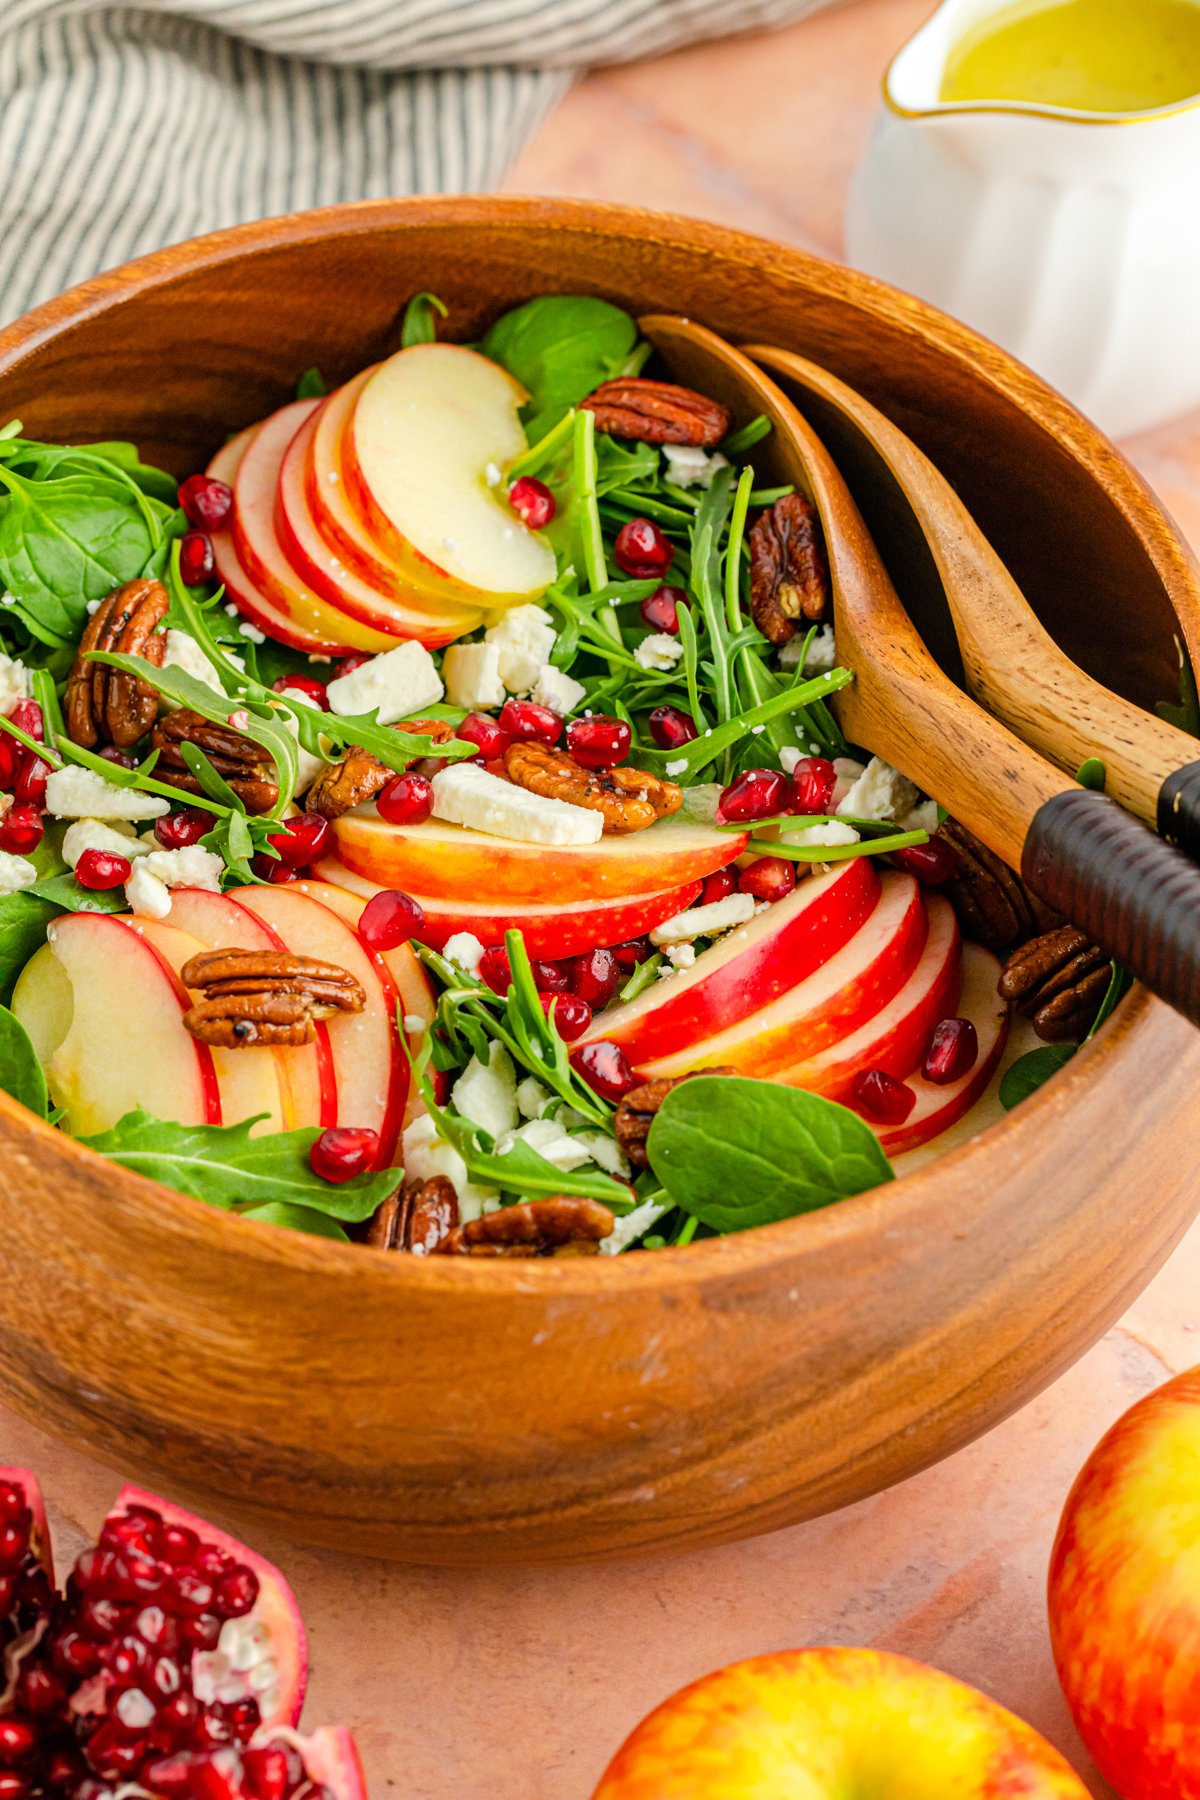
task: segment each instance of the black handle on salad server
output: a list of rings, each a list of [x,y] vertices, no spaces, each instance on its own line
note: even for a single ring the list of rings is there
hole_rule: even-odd
[[[1023,849],[1022,875],[1033,892],[1082,930],[1148,988],[1196,1025],[1200,1025],[1200,868],[1179,850],[1159,839],[1104,795],[1076,788],[1046,801],[1033,816]]]
[[[1168,776],[1161,787],[1158,803],[1158,832],[1167,843],[1175,846],[1200,863],[1200,761],[1194,761]]]

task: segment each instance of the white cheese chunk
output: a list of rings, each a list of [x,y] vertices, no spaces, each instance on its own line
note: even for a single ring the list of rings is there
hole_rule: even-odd
[[[813,636],[803,663],[803,673],[809,677],[828,672],[837,666],[837,654],[833,628],[830,624],[819,627]],[[778,661],[781,668],[792,669],[799,665],[808,634],[807,628],[800,628],[779,651]]]
[[[931,799],[920,803],[896,821],[901,831],[923,830],[932,836],[938,831],[940,822],[937,803]]]
[[[667,444],[662,447],[666,463],[665,478],[676,486],[709,488],[719,470],[730,466],[728,459],[718,452],[711,454],[697,446]]]
[[[528,1076],[517,1086],[516,1097],[519,1110],[522,1117],[528,1119],[538,1119],[555,1098],[550,1089],[532,1076]]]
[[[735,893],[709,904],[690,908],[653,928],[649,934],[651,942],[659,947],[685,943],[701,936],[712,936],[745,923],[754,916],[754,899],[750,894]]]
[[[408,641],[372,659],[350,673],[336,678],[327,685],[327,699],[332,712],[341,716],[375,713],[381,726],[418,714],[422,709],[441,701],[445,689],[429,650],[415,641]]]
[[[829,804],[832,810],[836,811],[841,803],[864,772],[864,765],[849,757],[834,758],[834,766],[836,777],[834,789]]]
[[[468,1180],[466,1163],[458,1151],[438,1135],[435,1122],[431,1115],[423,1113],[404,1130],[402,1143],[403,1165],[406,1180],[426,1180],[442,1175],[451,1182],[457,1196],[460,1222],[468,1223],[499,1206],[499,1197],[495,1190],[473,1184]]]
[[[445,943],[441,954],[469,974],[476,975],[485,947],[473,933],[461,932],[452,935]]]
[[[126,857],[130,860],[148,853],[154,846],[139,839],[129,824],[121,822],[108,823],[94,818],[85,818],[77,821],[68,828],[63,838],[62,856],[72,870],[86,850],[95,849]]]
[[[442,666],[447,698],[451,704],[470,710],[502,706],[506,698],[506,690],[500,675],[500,653],[497,644],[482,641],[477,643],[453,645],[444,652]]]
[[[432,777],[434,818],[516,841],[554,845],[589,844],[601,839],[604,824],[600,813],[555,799],[532,794],[470,762],[447,766]]]
[[[572,1137],[574,1142],[586,1150],[592,1162],[605,1171],[619,1178],[628,1178],[631,1173],[629,1160],[616,1140],[603,1131],[593,1129],[573,1132]]]
[[[166,647],[163,666],[176,668],[213,689],[220,697],[224,698],[224,689],[214,666],[196,639],[188,632],[175,628],[169,628],[166,635]],[[240,669],[244,669],[244,659],[226,648],[225,654]],[[177,703],[160,696],[160,707],[167,711],[177,710]]]
[[[681,970],[692,966],[696,959],[696,952],[694,946],[691,942],[667,945],[665,951],[666,958],[674,970]]]
[[[299,795],[307,791],[318,775],[327,766],[327,760],[308,751],[298,744],[297,758],[298,764],[295,792]],[[314,710],[320,710],[317,701],[305,690],[288,686],[283,691],[294,703],[304,705]],[[299,725],[294,715],[280,708],[277,716],[292,736],[299,740]]]
[[[139,867],[169,887],[191,887],[219,893],[224,863],[220,855],[195,844],[172,850],[157,849],[148,851]]]
[[[12,853],[0,852],[0,893],[8,894],[18,892],[31,886],[40,879],[36,866],[28,859]]]
[[[507,1133],[496,1145],[496,1153],[502,1156],[518,1142],[523,1143],[559,1170],[567,1172],[580,1167],[591,1160],[589,1152],[567,1133],[556,1119],[534,1119]],[[514,1177],[514,1187],[519,1178]]]
[[[451,1091],[451,1102],[460,1116],[488,1133],[494,1141],[516,1128],[518,1119],[517,1084],[513,1061],[503,1045],[493,1042],[487,1065],[474,1055]]]
[[[556,637],[551,614],[535,604],[529,603],[509,609],[485,632],[485,641],[498,650],[500,678],[510,693],[526,693],[534,686],[540,671],[549,661],[555,645]]]
[[[9,715],[20,700],[29,696],[31,689],[30,673],[20,661],[0,653],[0,714]]]
[[[50,773],[46,785],[46,809],[52,815],[61,818],[71,818],[147,820],[164,816],[170,809],[167,799],[109,782],[88,769],[68,765]]]
[[[858,842],[860,835],[853,827],[839,820],[833,820],[827,823],[780,832],[780,842],[802,846],[834,847]]]
[[[618,1254],[643,1237],[658,1220],[670,1209],[669,1205],[650,1200],[644,1202],[629,1213],[615,1218],[613,1233],[600,1241],[600,1253],[610,1255]]]
[[[835,808],[839,815],[881,821],[892,821],[913,809],[920,800],[919,791],[914,784],[880,758],[875,756]]]
[[[642,668],[663,672],[673,669],[683,656],[683,647],[678,639],[666,633],[655,633],[646,637],[634,650],[634,659]]]
[[[126,898],[134,914],[155,919],[163,919],[169,915],[171,908],[170,891],[166,883],[146,869],[144,860],[135,866],[130,878],[124,885]]]
[[[534,702],[564,716],[574,711],[585,697],[586,689],[581,683],[549,663],[540,672],[531,696]]]

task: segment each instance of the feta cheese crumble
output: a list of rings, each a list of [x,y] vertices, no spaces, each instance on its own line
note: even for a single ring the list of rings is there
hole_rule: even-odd
[[[830,624],[819,627],[813,636],[803,663],[803,674],[809,677],[829,672],[837,666],[837,653],[833,629]],[[782,646],[778,658],[779,666],[786,669],[795,668],[800,662],[807,635],[807,631],[801,630]]]
[[[0,653],[0,714],[7,716],[21,699],[28,697],[31,691],[30,673],[19,660]]]
[[[912,810],[920,800],[919,791],[914,784],[880,758],[873,757],[863,772],[836,806],[838,815],[881,821],[893,821]]]
[[[432,777],[434,818],[516,841],[553,845],[589,844],[600,840],[603,830],[602,814],[560,800],[536,795],[507,782],[470,762],[447,766]]]
[[[499,1196],[495,1190],[472,1184],[468,1178],[466,1164],[458,1150],[441,1138],[431,1115],[423,1113],[404,1130],[402,1142],[402,1161],[406,1180],[427,1180],[440,1175],[449,1180],[457,1196],[460,1222],[468,1223],[499,1206]]]
[[[477,937],[467,931],[453,934],[446,942],[442,951],[443,956],[454,963],[465,972],[472,975],[477,973],[485,947]]]
[[[220,892],[220,879],[225,865],[220,855],[194,844],[173,850],[148,849],[138,868],[155,877],[168,887],[190,887],[212,892]]]
[[[652,928],[649,935],[652,944],[661,948],[687,943],[698,937],[716,935],[750,920],[754,914],[754,896],[739,892],[708,904],[690,908]]]
[[[380,726],[395,723],[441,701],[445,689],[432,656],[424,646],[409,640],[374,658],[348,674],[337,677],[327,685],[327,701],[332,712],[340,716],[376,713]]]
[[[496,643],[482,642],[450,646],[443,655],[442,672],[448,701],[469,711],[504,705],[506,690],[500,674],[500,652]]]
[[[136,915],[162,920],[169,915],[171,908],[170,890],[165,882],[147,870],[143,862],[135,866],[129,880],[125,884],[125,896],[132,910]]]
[[[634,660],[644,669],[665,672],[674,668],[683,656],[683,646],[677,639],[666,633],[654,633],[646,637],[634,650]]]
[[[549,663],[540,671],[531,696],[534,702],[564,716],[575,710],[586,694],[584,685]]]
[[[489,1134],[494,1141],[516,1129],[518,1118],[517,1085],[514,1065],[508,1051],[501,1044],[493,1042],[487,1064],[473,1055],[451,1090],[451,1103],[460,1116]]]
[[[47,811],[56,817],[101,820],[152,820],[164,815],[171,809],[166,799],[107,781],[87,768],[69,765],[51,772],[47,779],[45,798]]]
[[[163,666],[176,668],[214,690],[223,699],[224,691],[215,667],[197,640],[189,632],[169,627],[166,636],[166,647]],[[178,710],[178,704],[160,695],[160,706],[164,711]],[[244,660],[233,651],[225,651],[231,661],[240,669],[244,669]]]
[[[730,466],[728,459],[718,452],[710,454],[698,446],[666,444],[662,448],[666,463],[665,478],[678,487],[696,486],[708,489],[719,470]]]
[[[531,602],[507,610],[485,633],[485,642],[496,647],[499,658],[499,673],[505,688],[511,693],[522,694],[532,689],[541,671],[549,662],[556,640],[552,617],[546,610]]]
[[[9,894],[21,891],[34,885],[39,879],[38,872],[33,862],[26,858],[7,852],[0,852],[0,893]]]
[[[125,857],[131,861],[152,851],[153,842],[145,842],[136,836],[131,825],[116,821],[107,823],[95,818],[82,818],[66,829],[62,844],[62,856],[72,870],[86,850],[93,849]]]
[[[807,847],[832,847],[857,843],[861,835],[851,826],[839,820],[833,820],[826,823],[780,832],[780,842]]]

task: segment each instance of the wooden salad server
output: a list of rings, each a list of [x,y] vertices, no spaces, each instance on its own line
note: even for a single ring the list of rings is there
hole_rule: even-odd
[[[803,390],[803,409],[835,456],[851,490],[868,508],[881,544],[885,527],[889,562],[916,609],[923,633],[945,668],[960,662],[970,692],[1020,737],[1071,773],[1087,759],[1098,756],[1106,766],[1108,793],[1193,857],[1200,860],[1200,745],[1190,736],[1103,687],[1068,657],[1042,625],[1017,584],[947,480],[910,439],[858,393],[824,369],[789,351],[753,345],[744,352],[791,391]],[[948,609],[947,633],[952,630],[956,646],[945,646],[939,627]]]
[[[763,413],[775,428],[754,451],[756,464],[772,482],[793,483],[811,499],[822,521],[831,573],[835,635],[841,661],[855,672],[854,682],[831,697],[831,705],[846,736],[907,774],[1015,869],[1044,902],[1077,925],[1143,983],[1192,1021],[1200,1025],[1200,869],[1103,794],[1085,789],[1049,763],[958,688],[933,659],[901,603],[857,508],[824,445],[780,388],[749,359],[710,332],[683,319],[656,314],[640,320],[641,330],[663,356],[674,378],[727,404],[739,425]]]

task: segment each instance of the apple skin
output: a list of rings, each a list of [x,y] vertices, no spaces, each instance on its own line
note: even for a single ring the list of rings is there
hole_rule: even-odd
[[[1196,1800],[1200,1795],[1200,1368],[1192,1368],[1136,1403],[1111,1429],[1086,1462],[1067,1500],[1051,1557],[1048,1598],[1052,1645],[1060,1682],[1083,1741],[1108,1782],[1127,1800]]]
[[[929,1143],[964,1116],[984,1094],[1001,1060],[1008,1037],[1011,1013],[996,995],[1001,966],[997,958],[977,944],[970,943],[963,946],[962,989],[957,1006],[957,1016],[968,1018],[976,1027],[979,1051],[975,1066],[957,1082],[940,1086],[915,1073],[905,1078],[917,1094],[917,1103],[908,1117],[900,1126],[884,1127],[870,1120],[888,1157],[895,1157]]]
[[[680,1690],[637,1726],[610,1763],[592,1800],[849,1800],[991,1800],[1088,1800],[1087,1790],[1058,1752],[1027,1724],[976,1690],[936,1670],[888,1652],[849,1646],[773,1653],[734,1664]]]

